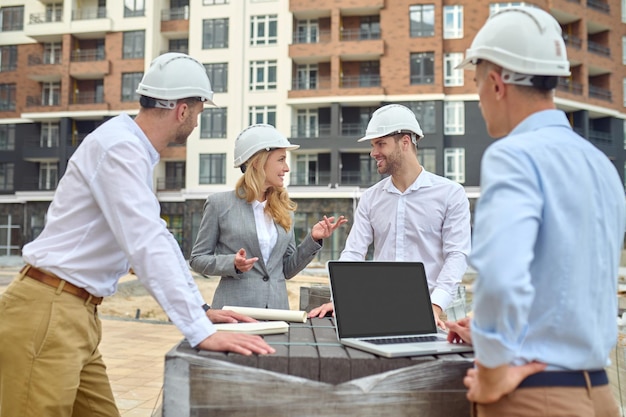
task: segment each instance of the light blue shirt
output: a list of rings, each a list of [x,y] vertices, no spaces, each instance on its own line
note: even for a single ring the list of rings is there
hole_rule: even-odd
[[[475,285],[472,336],[477,360],[488,367],[537,361],[548,363],[548,369],[590,370],[603,368],[609,364],[609,352],[616,343],[617,291],[618,268],[624,236],[626,217],[624,190],[616,169],[604,154],[589,142],[573,132],[564,113],[557,110],[547,110],[533,114],[522,122],[506,137],[493,143],[484,154],[481,167],[481,195],[476,210],[470,264],[479,272]]]
[[[365,259],[370,244],[374,245],[374,261],[418,261],[424,264],[431,296],[431,301],[445,310],[453,299],[458,285],[467,269],[467,257],[470,251],[470,215],[468,198],[462,186],[450,180],[423,170],[408,190],[401,192],[392,184],[391,177],[387,177],[365,191],[361,197],[354,216],[354,222],[339,260],[356,261]]]

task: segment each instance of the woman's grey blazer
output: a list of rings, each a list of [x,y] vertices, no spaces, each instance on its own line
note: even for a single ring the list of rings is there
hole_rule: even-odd
[[[289,309],[289,304],[285,280],[293,277],[306,267],[322,247],[321,242],[315,241],[309,233],[296,248],[293,227],[288,232],[281,226],[276,226],[278,238],[266,266],[260,249],[252,205],[237,197],[234,191],[211,194],[204,203],[204,212],[196,241],[191,254],[190,264],[193,270],[204,275],[221,277],[212,302],[212,308],[221,308],[226,305],[266,308]],[[246,258],[259,257],[250,271],[237,274],[234,265],[235,254],[242,248],[246,249]]]

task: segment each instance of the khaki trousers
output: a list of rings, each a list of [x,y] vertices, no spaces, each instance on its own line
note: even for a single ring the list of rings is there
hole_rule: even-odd
[[[27,277],[19,275],[0,297],[0,417],[104,417],[119,416],[105,368],[98,346],[101,340],[101,325],[95,305],[86,302],[75,296]]]
[[[609,384],[595,387],[544,387],[520,388],[502,398],[498,402],[491,404],[480,404],[472,403],[472,417],[608,417],[620,417],[620,412]]]

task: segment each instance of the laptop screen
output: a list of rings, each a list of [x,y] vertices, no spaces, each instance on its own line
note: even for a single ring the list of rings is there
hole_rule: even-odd
[[[423,264],[418,262],[392,262],[360,261],[356,262],[331,261],[327,262],[339,338],[395,336],[413,334],[425,334],[437,332],[434,320],[428,287]]]

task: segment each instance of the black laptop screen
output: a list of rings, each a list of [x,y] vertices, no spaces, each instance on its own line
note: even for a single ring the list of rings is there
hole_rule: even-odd
[[[329,261],[328,265],[338,333],[341,338],[360,337],[394,336],[398,335],[436,333],[429,292],[423,264],[416,262],[355,262]]]

